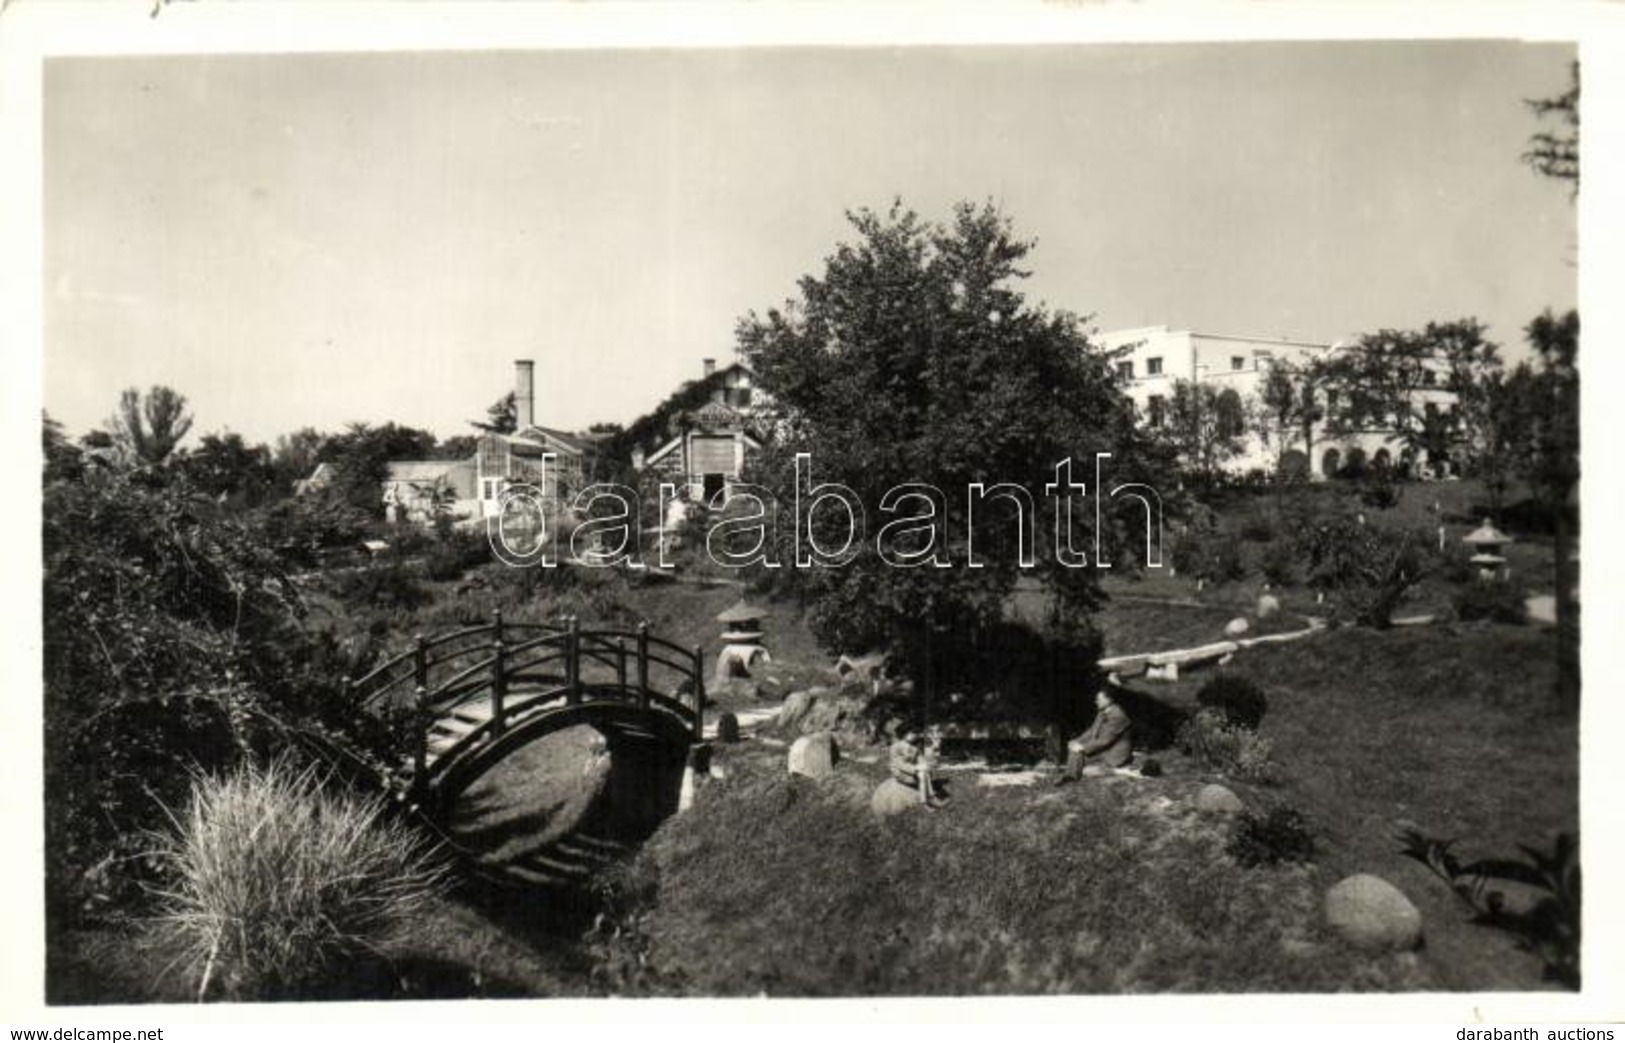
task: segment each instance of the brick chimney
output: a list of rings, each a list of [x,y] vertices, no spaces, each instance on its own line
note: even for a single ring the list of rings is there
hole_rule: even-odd
[[[703,376],[708,377],[712,376],[716,369],[716,360],[713,358],[705,358],[703,361]]]
[[[534,410],[534,360],[524,359],[515,361],[515,409],[517,430],[521,431],[535,425]]]

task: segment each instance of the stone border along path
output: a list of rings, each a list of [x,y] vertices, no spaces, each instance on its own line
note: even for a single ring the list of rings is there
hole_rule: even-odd
[[[1162,667],[1173,664],[1204,664],[1210,661],[1222,659],[1240,650],[1261,644],[1285,642],[1299,640],[1327,630],[1328,626],[1324,620],[1312,619],[1305,629],[1276,634],[1222,641],[1184,649],[1123,655],[1103,658],[1096,664],[1109,672],[1136,676],[1150,667]]]
[[[726,712],[734,712],[739,725],[741,737],[746,735],[748,729],[753,729],[758,725],[777,716],[778,708],[765,707],[738,711],[722,711]],[[707,741],[716,741],[718,732],[718,724],[721,714],[715,719],[706,720],[703,725],[702,738]]]

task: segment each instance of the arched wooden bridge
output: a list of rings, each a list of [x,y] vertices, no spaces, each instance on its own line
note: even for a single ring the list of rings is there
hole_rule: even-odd
[[[646,623],[633,629],[585,628],[572,616],[554,624],[506,623],[498,611],[490,623],[415,639],[413,647],[349,683],[353,702],[387,717],[406,716],[411,750],[396,779],[397,788],[472,856],[492,858],[505,876],[538,880],[577,879],[625,847],[625,833],[645,833],[676,809],[684,764],[692,747],[701,742],[705,701],[703,648],[685,648],[650,633]],[[526,753],[540,740],[580,725],[590,725],[607,744],[606,754],[626,754],[616,772],[621,784],[597,803],[586,830],[530,844],[550,826],[536,809],[501,808],[504,788],[522,788]]]

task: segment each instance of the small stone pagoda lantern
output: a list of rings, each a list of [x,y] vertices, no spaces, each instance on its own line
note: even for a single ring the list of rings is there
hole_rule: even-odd
[[[762,644],[763,632],[761,620],[768,614],[765,610],[750,605],[743,599],[716,617],[724,628],[721,637],[723,647],[717,659],[716,679],[722,682],[734,677],[749,677],[751,666],[759,659],[764,662],[771,662],[771,657]]]
[[[1473,548],[1475,552],[1469,562],[1478,567],[1480,579],[1487,581],[1506,578],[1506,557],[1500,552],[1514,540],[1496,528],[1487,517],[1481,526],[1464,537],[1463,541]]]

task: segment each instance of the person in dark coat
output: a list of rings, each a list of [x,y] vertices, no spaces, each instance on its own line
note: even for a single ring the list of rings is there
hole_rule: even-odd
[[[1127,714],[1103,688],[1095,696],[1097,712],[1089,729],[1068,743],[1067,764],[1060,781],[1071,781],[1080,778],[1086,765],[1113,768],[1123,767],[1129,763],[1132,752],[1132,723]]]

